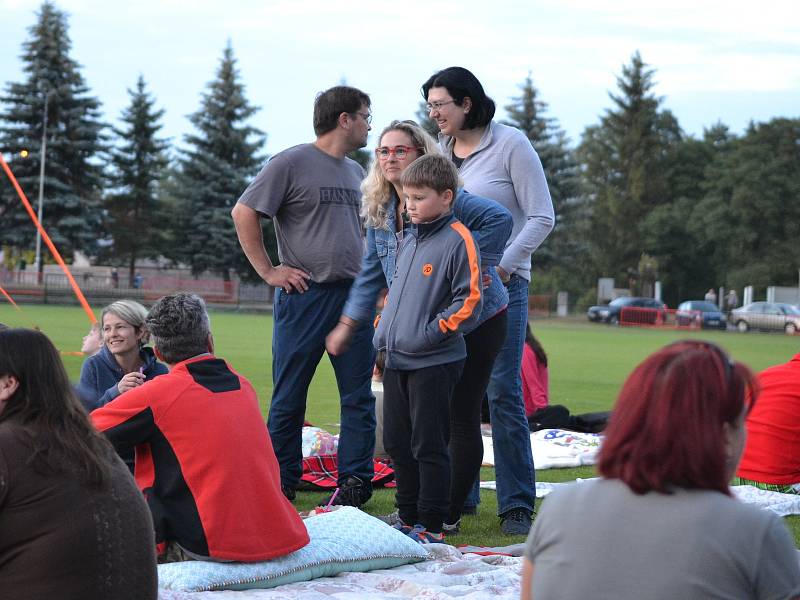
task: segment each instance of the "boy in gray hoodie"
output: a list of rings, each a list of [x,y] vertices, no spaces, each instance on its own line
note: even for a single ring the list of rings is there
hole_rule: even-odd
[[[386,352],[384,376],[384,445],[393,462],[397,480],[396,502],[400,516],[399,529],[421,543],[443,541],[442,523],[447,513],[450,488],[450,470],[448,450],[450,397],[460,377],[466,355],[463,332],[474,324],[481,312],[481,281],[479,252],[468,229],[452,216],[451,207],[458,183],[458,174],[451,161],[440,155],[428,154],[414,161],[402,174],[406,210],[412,223],[404,232],[398,248],[395,273],[383,312],[379,318],[374,338],[375,347]]]

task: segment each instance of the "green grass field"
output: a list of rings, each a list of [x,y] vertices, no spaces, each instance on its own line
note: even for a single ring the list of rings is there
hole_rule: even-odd
[[[678,339],[699,338],[717,342],[734,357],[756,370],[786,361],[800,350],[800,337],[772,334],[707,331],[698,332],[612,327],[569,319],[534,320],[533,328],[548,353],[550,369],[550,402],[567,406],[574,413],[610,410],[621,385],[634,366],[655,349]],[[271,391],[271,315],[218,312],[211,313],[217,355],[225,358],[255,385],[263,411],[266,415]],[[49,336],[61,351],[79,351],[82,337],[88,329],[88,319],[79,307],[23,306],[19,312],[8,305],[0,305],[0,322],[11,326],[38,327]],[[494,491],[482,491],[480,515],[462,519],[462,535],[450,538],[451,543],[493,546],[514,543],[523,539],[500,535]],[[309,391],[307,421],[334,432],[338,432],[339,412],[335,380],[328,359],[324,357]],[[593,467],[539,471],[536,477],[542,481],[566,481],[595,476]],[[373,514],[386,514],[392,511],[393,490],[378,490],[364,509]],[[295,505],[302,510],[312,509],[322,496],[317,493],[299,493]],[[78,380],[82,357],[65,355],[64,361],[71,378]],[[800,544],[800,515],[786,518],[787,525],[792,529],[796,544]],[[483,468],[482,479],[494,479],[494,469]]]

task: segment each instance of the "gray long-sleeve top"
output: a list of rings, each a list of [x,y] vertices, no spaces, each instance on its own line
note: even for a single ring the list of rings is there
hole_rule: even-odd
[[[463,162],[459,170],[467,191],[497,201],[512,213],[513,228],[499,266],[510,274],[515,274],[530,281],[531,255],[542,243],[553,229],[555,221],[553,205],[540,159],[527,137],[519,129],[492,122],[487,127],[477,147]],[[451,157],[454,138],[440,134],[440,146],[447,155]]]

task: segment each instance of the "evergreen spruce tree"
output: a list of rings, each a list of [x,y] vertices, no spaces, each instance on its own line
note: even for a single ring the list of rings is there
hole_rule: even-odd
[[[653,209],[671,201],[666,170],[672,150],[682,137],[677,121],[669,111],[659,109],[662,100],[652,93],[654,71],[648,68],[637,51],[617,79],[620,94],[609,94],[615,107],[606,112],[599,125],[591,126],[585,130],[577,154],[584,168],[582,172],[592,205],[590,226],[588,232],[597,275],[620,277],[635,273],[641,257],[647,249],[641,230],[641,223]]]
[[[554,206],[557,226],[542,247],[537,250],[533,257],[533,267],[537,274],[533,284],[543,290],[569,290],[573,296],[584,292],[587,282],[583,267],[585,263],[580,257],[587,251],[585,240],[585,206],[581,195],[577,163],[570,148],[565,132],[560,128],[556,119],[546,116],[548,105],[539,98],[539,93],[529,73],[520,87],[520,95],[505,107],[508,117],[505,124],[518,128],[528,137],[542,162]]]
[[[0,114],[0,147],[12,150],[13,158],[10,165],[24,190],[36,209],[42,153],[42,140],[45,121],[46,128],[43,224],[62,255],[69,260],[75,250],[80,250],[89,255],[95,255],[101,224],[100,196],[104,172],[95,159],[103,149],[103,125],[100,120],[100,102],[90,95],[77,63],[69,55],[71,46],[66,15],[47,0],[41,6],[21,53],[25,81],[8,83],[0,98],[3,108]],[[27,250],[35,246],[35,228],[10,185],[0,188],[0,212],[5,212],[0,230],[0,243]],[[49,254],[46,246],[42,244],[42,260]],[[25,159],[20,156],[21,149],[30,152]]]
[[[264,158],[257,154],[265,142],[264,133],[245,123],[258,110],[247,101],[230,42],[224,50],[215,79],[209,84],[198,111],[189,117],[198,132],[184,136],[188,147],[181,158],[178,177],[181,220],[177,223],[176,242],[176,257],[191,267],[193,274],[197,275],[207,270],[219,273],[228,281],[232,269],[244,275],[255,275],[240,247],[230,213],[234,204],[258,170]]]
[[[128,265],[129,279],[132,286],[137,258],[146,257],[157,257],[161,251],[164,228],[162,214],[159,204],[160,183],[168,162],[166,141],[158,138],[157,133],[163,127],[159,122],[165,111],[155,109],[155,101],[146,90],[145,80],[140,75],[134,90],[128,90],[131,100],[130,106],[123,111],[121,119],[125,127],[112,129],[120,141],[120,146],[111,152],[112,173],[111,180],[114,191],[106,199],[109,232],[113,240],[110,253],[114,259]]]
[[[347,154],[348,157],[355,161],[366,171],[368,170],[373,155],[367,150],[363,148],[358,149],[354,150]]]

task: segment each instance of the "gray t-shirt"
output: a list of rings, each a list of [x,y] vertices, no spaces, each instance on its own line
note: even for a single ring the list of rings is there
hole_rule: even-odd
[[[359,164],[348,158],[338,159],[322,151],[313,144],[302,144],[278,153],[266,164],[240,197],[239,202],[274,220],[280,260],[282,264],[301,269],[310,274],[313,281],[320,283],[354,278],[358,274],[363,251],[359,212],[361,195],[360,186],[364,173]]]
[[[526,542],[525,556],[534,564],[532,598],[552,600],[581,598],[625,600],[692,599],[787,599],[800,595],[800,566],[791,536],[779,518],[770,512],[745,504],[715,491],[681,489],[670,495],[653,492],[637,496],[622,481],[602,479],[568,486],[551,494],[545,501]]]

